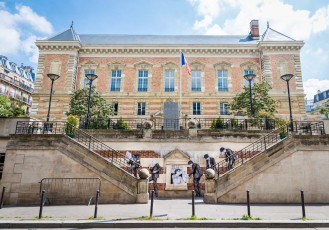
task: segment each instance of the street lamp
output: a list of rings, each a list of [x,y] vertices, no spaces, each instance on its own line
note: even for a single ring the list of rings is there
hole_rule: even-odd
[[[50,115],[50,111],[52,98],[53,87],[54,81],[58,79],[59,77],[60,79],[60,76],[55,74],[50,73],[46,75],[48,76],[47,77],[52,81],[51,85],[50,94],[49,105],[48,110],[47,117],[46,121],[49,122]]]
[[[293,131],[293,123],[292,112],[291,105],[290,94],[289,81],[293,76],[293,74],[286,74],[279,77],[283,80],[286,81],[287,85],[288,93],[288,99],[289,105],[290,119],[289,130],[292,131]]]
[[[89,121],[90,105],[91,91],[92,83],[98,76],[94,74],[86,74],[85,76],[89,81],[89,89],[88,104],[88,108],[85,127],[87,130],[89,125]]]
[[[249,88],[250,100],[250,104],[251,114],[253,117],[254,113],[253,107],[252,96],[251,84],[252,80],[257,76],[254,74],[247,74],[243,76],[245,77],[244,78],[248,81],[249,81]]]

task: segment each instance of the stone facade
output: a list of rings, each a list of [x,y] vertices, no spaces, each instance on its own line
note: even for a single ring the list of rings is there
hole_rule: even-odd
[[[39,119],[45,119],[47,111],[49,92],[51,81],[45,76],[51,72],[61,76],[54,84],[54,91],[51,114],[51,120],[65,119],[65,112],[69,110],[68,104],[70,96],[74,90],[84,87],[85,70],[93,70],[98,77],[93,83],[106,100],[118,105],[118,117],[149,117],[156,114],[162,114],[164,102],[168,100],[182,104],[181,112],[193,118],[193,103],[197,102],[200,106],[200,115],[194,116],[213,117],[220,115],[220,106],[231,101],[233,96],[240,92],[245,84],[243,76],[247,71],[252,71],[256,76],[255,82],[266,81],[272,85],[273,89],[269,94],[278,101],[278,115],[288,118],[289,111],[286,81],[281,81],[280,76],[287,73],[291,73],[295,76],[290,82],[292,106],[293,113],[296,119],[302,117],[305,112],[304,97],[300,58],[300,50],[304,43],[285,36],[268,27],[262,38],[246,35],[238,39],[233,36],[170,36],[130,36],[117,38],[113,35],[77,35],[74,30],[71,28],[61,34],[47,40],[41,40],[36,42],[40,52],[35,88],[34,101],[32,111],[34,116]],[[192,91],[192,77],[188,75],[185,69],[180,67],[180,50],[183,51],[192,71],[200,71],[200,91]],[[148,80],[146,92],[138,92],[138,70],[148,71]],[[222,90],[218,88],[218,71],[227,71],[226,89]],[[166,70],[172,71],[173,81],[172,91],[166,92]],[[115,90],[111,88],[115,71],[120,71],[120,83]],[[145,114],[137,115],[138,106],[140,102],[145,103]],[[258,31],[258,23],[252,22],[252,32]],[[189,39],[195,41],[195,45],[188,42]]]

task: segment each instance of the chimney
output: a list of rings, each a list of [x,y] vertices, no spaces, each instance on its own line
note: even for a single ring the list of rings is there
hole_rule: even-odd
[[[251,20],[250,25],[250,35],[253,40],[255,40],[259,39],[259,25],[258,20]]]

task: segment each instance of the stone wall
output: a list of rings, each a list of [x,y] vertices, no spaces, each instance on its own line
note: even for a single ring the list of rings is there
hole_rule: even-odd
[[[216,181],[216,185],[210,183],[208,187],[215,186],[214,200],[208,193],[206,200],[211,203],[213,202],[236,203],[246,202],[246,191],[249,190],[252,203],[300,203],[300,191],[303,190],[305,194],[305,203],[328,203],[329,199],[329,186],[328,179],[329,157],[329,135],[321,136],[302,136],[296,135],[276,145],[269,149],[264,153],[256,157],[243,165],[224,175]],[[214,191],[210,187],[208,191]]]
[[[100,178],[102,183],[100,203],[126,203],[147,202],[147,197],[141,197],[137,188],[139,183],[137,179],[120,169],[114,166],[107,160],[89,151],[72,140],[62,135],[51,135],[13,135],[10,140],[7,146],[6,155],[3,174],[0,186],[6,186],[5,201],[6,204],[38,204],[39,200],[39,183],[42,178]],[[146,194],[148,191],[142,191]]]

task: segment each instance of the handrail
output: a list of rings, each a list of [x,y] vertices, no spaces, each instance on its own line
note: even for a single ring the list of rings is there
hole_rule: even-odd
[[[270,147],[286,138],[288,138],[293,134],[319,135],[325,135],[324,124],[322,120],[317,122],[294,122],[293,130],[289,132],[289,125],[284,125],[273,131],[261,137],[254,142],[250,144],[242,149],[234,153],[239,157],[235,160],[234,165],[235,167],[239,167],[246,162],[261,154]],[[229,170],[229,166],[228,163],[225,159],[217,163],[217,173],[218,177],[223,174],[231,170],[231,166]],[[301,124],[308,124],[306,131],[301,128]],[[287,134],[287,137],[283,137],[282,133]]]
[[[97,139],[86,132],[80,129],[74,127],[70,124],[66,122],[62,121],[47,122],[45,121],[17,121],[16,129],[14,134],[63,134],[75,140],[85,147],[89,150],[109,160],[113,164],[127,172],[130,173],[127,164],[128,160],[125,155],[113,149],[107,145]],[[140,167],[139,163],[135,162],[136,167]]]

